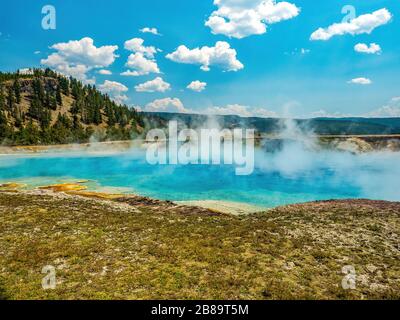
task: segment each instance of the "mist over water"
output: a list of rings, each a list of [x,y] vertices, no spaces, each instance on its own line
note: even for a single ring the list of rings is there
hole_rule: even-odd
[[[265,175],[278,174],[282,179],[292,181],[299,181],[306,179],[318,183],[319,180],[323,179],[321,186],[326,188],[331,187],[337,190],[337,197],[342,198],[339,193],[347,193],[356,197],[376,199],[400,201],[400,169],[399,165],[400,157],[400,153],[396,152],[374,152],[362,154],[353,154],[348,152],[334,151],[321,151],[311,150],[298,143],[288,143],[278,152],[266,156],[264,152],[257,152],[256,165]]]
[[[342,192],[348,192],[356,197],[387,200],[400,201],[400,156],[400,152],[378,151],[359,154],[332,149],[328,150],[319,148],[313,132],[305,132],[299,129],[292,120],[288,119],[282,122],[282,130],[279,137],[285,140],[278,152],[266,150],[258,150],[255,162],[259,169],[267,174],[278,173],[283,179],[300,180],[305,177],[311,180],[325,179],[324,185],[335,186]]]
[[[73,179],[87,179],[92,181],[87,185],[92,189],[114,188],[110,190],[125,193],[135,193],[161,199],[178,200],[215,200],[243,202],[266,208],[285,204],[328,199],[363,198],[400,201],[400,152],[372,152],[361,154],[332,150],[320,150],[311,134],[302,132],[288,119],[282,125],[282,130],[278,137],[280,142],[279,146],[271,146],[270,141],[266,139],[255,152],[255,170],[250,176],[235,176],[235,166],[228,165],[151,165],[146,162],[145,148],[133,148],[125,152],[100,153],[96,152],[73,152],[24,156],[0,156],[0,182],[10,182],[19,181],[27,183],[32,187],[63,182]]]

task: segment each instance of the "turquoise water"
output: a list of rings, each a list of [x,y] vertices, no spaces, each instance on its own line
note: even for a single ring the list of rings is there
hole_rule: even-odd
[[[400,188],[399,153],[375,154],[360,156],[350,154],[307,152],[295,149],[273,154],[257,153],[254,173],[249,176],[236,176],[234,167],[225,165],[189,165],[183,166],[163,165],[150,165],[146,163],[143,153],[134,151],[106,155],[80,154],[60,154],[33,156],[0,156],[0,182],[9,182],[20,181],[36,186],[76,179],[87,179],[93,181],[88,185],[95,189],[106,187],[127,193],[135,193],[160,199],[179,200],[217,200],[243,202],[267,208],[285,204],[316,200],[350,198],[365,198],[391,200],[400,200]]]

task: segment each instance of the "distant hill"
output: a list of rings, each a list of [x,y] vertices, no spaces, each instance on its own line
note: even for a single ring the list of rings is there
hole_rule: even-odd
[[[313,119],[298,119],[294,120],[298,127],[307,132],[311,132],[321,135],[383,135],[400,134],[400,118],[317,118]],[[252,128],[261,134],[271,134],[279,132],[282,128],[282,119],[270,118],[259,118],[255,117],[245,118],[233,115],[222,116],[218,115],[212,117],[222,128]],[[176,119],[182,124],[189,127],[195,127],[209,121],[210,117],[206,115],[192,114],[164,113],[151,113],[145,112],[144,116],[150,119],[153,117],[156,119],[160,118],[166,121]]]
[[[91,136],[100,141],[109,140],[126,140],[142,132],[145,125],[145,121],[142,115],[135,110],[124,105],[118,105],[107,95],[100,92],[93,86],[85,85],[73,78],[67,78],[48,69],[44,70],[36,69],[30,74],[8,73],[0,73],[0,143],[10,145],[55,144],[88,142]]]

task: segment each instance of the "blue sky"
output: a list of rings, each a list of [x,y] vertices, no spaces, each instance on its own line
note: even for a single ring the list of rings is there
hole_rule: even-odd
[[[55,44],[91,37],[96,50],[105,46],[119,46],[111,54],[98,57],[97,62],[81,53],[78,60],[70,49],[61,53],[69,67],[76,67],[77,62],[85,66],[84,79],[128,104],[148,110],[192,112],[233,113],[244,115],[289,115],[297,117],[307,117],[319,115],[374,115],[379,116],[400,115],[399,103],[400,45],[399,1],[365,0],[339,1],[287,0],[283,12],[290,16],[282,18],[280,11],[270,13],[281,1],[268,0],[271,10],[263,11],[267,18],[255,19],[254,25],[249,24],[249,19],[237,22],[234,31],[220,31],[231,25],[206,23],[212,15],[227,19],[238,13],[246,12],[255,13],[262,0],[217,0],[215,4],[213,0],[189,1],[185,0],[115,1],[96,0],[74,1],[57,0],[41,1],[14,0],[3,3],[0,15],[0,71],[11,71],[22,68],[43,66],[51,54],[60,54],[59,49],[49,48]],[[335,23],[341,23],[345,15],[340,12],[347,3],[355,8],[355,18],[386,8],[392,17],[369,30],[332,36],[329,40],[310,40],[311,34],[321,27],[326,28]],[[209,71],[200,70],[201,64],[191,64],[165,57],[183,44],[188,50],[205,46],[213,48],[218,41],[229,43],[228,60],[218,58],[210,62]],[[154,61],[159,71],[137,76],[124,76],[120,74],[127,70],[138,71],[126,65],[129,55],[133,55],[139,51],[124,49],[124,42],[134,38],[144,39],[142,47],[160,49],[154,53],[142,56],[147,61]],[[56,30],[46,30],[42,28],[42,7],[49,4],[56,8]],[[353,48],[357,44],[365,44],[369,47],[372,42],[380,46],[381,50],[373,53],[358,52]],[[196,80],[206,84],[204,91],[198,92],[186,88],[190,83]],[[156,28],[161,35],[139,32],[143,27]],[[217,10],[222,7],[228,8],[233,15],[224,17]],[[137,90],[137,86],[160,77],[162,82],[150,83]],[[235,62],[242,64],[243,68],[229,72]],[[98,70],[110,70],[112,75],[99,75]],[[99,60],[104,59],[104,65],[100,66]],[[149,90],[158,90],[163,92],[145,92]],[[52,63],[53,68],[63,67]],[[268,29],[265,33],[262,29],[263,25]],[[282,21],[272,23],[277,18]]]

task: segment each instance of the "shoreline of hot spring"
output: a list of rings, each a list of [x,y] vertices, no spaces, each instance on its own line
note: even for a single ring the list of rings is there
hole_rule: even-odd
[[[311,134],[306,137],[315,142],[316,146],[322,150],[330,149],[355,153],[361,153],[377,151],[391,151],[396,152],[400,151],[400,134],[396,135],[313,135]],[[4,146],[0,145],[0,156],[5,155],[45,153],[56,153],[69,151],[84,152],[99,152],[103,153],[110,152],[123,152],[136,147],[142,148],[145,144],[151,142],[144,139],[133,139],[135,140],[93,142],[77,144],[43,145],[17,146]],[[253,138],[256,146],[260,146],[264,143],[275,146],[288,141],[302,141],[302,139],[290,137],[288,138],[279,134],[274,135],[258,135]]]
[[[65,181],[61,183],[33,187],[22,180],[17,182],[8,182],[0,183],[0,193],[21,193],[38,195],[61,194],[72,196],[102,200],[134,199],[139,203],[145,205],[157,203],[161,205],[175,205],[178,207],[183,207],[200,208],[209,210],[224,214],[237,215],[246,215],[254,213],[266,211],[270,209],[240,202],[217,200],[204,200],[182,201],[172,201],[146,197],[139,194],[131,193],[118,193],[118,191],[124,191],[123,188],[111,187],[92,188],[87,185],[92,180],[77,180]]]

